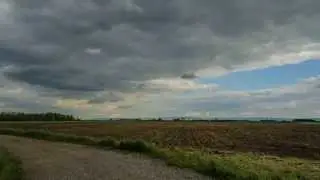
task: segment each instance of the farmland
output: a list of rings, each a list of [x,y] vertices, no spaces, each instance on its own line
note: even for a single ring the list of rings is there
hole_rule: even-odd
[[[254,123],[236,122],[232,123],[222,122],[192,122],[182,121],[178,122],[154,121],[79,121],[73,122],[0,122],[0,129],[12,128],[15,129],[23,129],[23,131],[15,131],[9,130],[9,134],[15,134],[43,139],[55,140],[60,139],[63,141],[80,142],[92,144],[99,143],[99,140],[114,139],[121,143],[119,147],[114,141],[107,141],[107,146],[111,146],[117,149],[126,149],[130,151],[149,152],[153,156],[157,156],[163,159],[169,164],[185,168],[191,168],[201,173],[215,177],[224,177],[221,179],[288,179],[293,180],[308,179],[312,180],[320,177],[320,125],[314,124],[282,123]],[[142,146],[148,148],[141,151],[140,145],[137,150],[133,140],[142,140],[148,144],[153,143],[158,149],[149,149],[147,144]]]
[[[221,153],[246,152],[271,155],[293,157],[308,159],[315,159],[320,160],[320,125],[302,124],[296,124],[292,123],[284,124],[238,123],[217,123],[195,122],[168,122],[146,121],[123,121],[95,122],[85,121],[83,122],[66,122],[62,123],[48,122],[17,122],[13,123],[5,122],[0,123],[0,128],[46,129],[52,131],[78,135],[91,136],[100,138],[107,137],[112,137],[118,139],[141,139],[145,141],[153,143],[160,147],[168,148],[177,147],[184,149],[194,149],[216,154]]]

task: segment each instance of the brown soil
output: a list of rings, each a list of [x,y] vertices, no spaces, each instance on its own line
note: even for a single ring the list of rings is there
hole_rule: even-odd
[[[313,159],[320,159],[320,125],[296,124],[292,123],[284,124],[270,124],[248,123],[216,123],[194,122],[145,122],[141,121],[123,122],[109,122],[105,123],[89,122],[57,123],[0,123],[0,127],[13,127],[31,129],[48,129],[52,131],[81,135],[94,136],[98,137],[111,136],[117,138],[143,139],[149,142],[153,142],[163,147],[177,147],[188,148],[205,149],[210,152],[223,151],[252,152],[283,156],[289,156]]]

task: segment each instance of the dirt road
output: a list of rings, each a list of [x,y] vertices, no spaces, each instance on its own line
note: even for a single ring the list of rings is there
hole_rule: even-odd
[[[202,176],[189,170],[176,168],[167,166],[161,161],[147,158],[142,155],[136,154],[127,154],[111,151],[107,151],[79,145],[51,142],[17,137],[0,135],[0,145],[8,148],[11,152],[20,157],[23,163],[23,167],[26,172],[26,179],[29,180],[182,180],[186,179],[191,180],[209,180],[210,178]]]

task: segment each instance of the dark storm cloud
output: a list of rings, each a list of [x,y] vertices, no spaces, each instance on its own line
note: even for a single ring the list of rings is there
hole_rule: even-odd
[[[193,73],[186,73],[182,75],[181,78],[184,79],[194,79],[198,77]]]
[[[107,92],[109,93],[104,93],[97,95],[89,100],[88,103],[91,104],[102,104],[106,102],[117,102],[122,100],[124,99],[120,96],[112,92]]]
[[[78,70],[72,69],[62,69],[64,68],[55,69],[51,67],[44,67],[38,66],[40,67],[30,67],[19,69],[16,71],[5,72],[5,76],[13,80],[27,82],[34,85],[39,85],[50,88],[55,88],[60,90],[83,91],[95,91],[104,90],[100,87],[96,85],[99,83],[88,80],[85,82],[87,77],[83,77],[82,72]],[[79,81],[74,82],[70,82],[69,77],[77,77],[77,76],[81,76],[84,83],[80,83],[80,77],[79,77]]]
[[[241,1],[231,0],[223,1],[215,0],[164,0],[160,1],[140,0],[86,0],[82,1],[70,0],[49,0],[45,1],[37,0],[1,0],[9,4],[9,12],[0,20],[5,26],[1,24],[0,31],[1,46],[0,51],[0,65],[12,65],[14,70],[6,71],[5,76],[13,80],[26,83],[48,89],[54,90],[53,95],[59,94],[66,96],[86,96],[90,103],[97,103],[104,102],[106,97],[90,98],[94,94],[103,90],[125,92],[136,91],[131,81],[142,81],[154,78],[167,77],[195,78],[195,76],[187,76],[186,72],[193,71],[206,67],[213,62],[215,66],[232,69],[234,65],[240,65],[249,60],[244,52],[252,47],[268,42],[268,38],[262,42],[252,40],[253,44],[248,46],[234,47],[228,41],[241,41],[251,33],[266,31],[266,22],[272,22],[275,27],[295,24],[297,18],[308,18],[305,25],[302,29],[297,28],[298,34],[310,37],[317,37],[317,33],[314,18],[319,15],[320,1],[316,0],[279,0],[263,1],[245,0]],[[100,53],[86,53],[87,48],[99,49]],[[110,96],[112,102],[114,97]],[[252,58],[256,60],[260,58]]]
[[[2,66],[7,65],[17,65],[21,66],[33,64],[41,64],[45,63],[47,65],[46,63],[51,63],[49,62],[44,62],[41,57],[38,57],[28,52],[18,51],[16,49],[12,48],[6,48],[5,45],[4,45],[0,43],[0,62]]]

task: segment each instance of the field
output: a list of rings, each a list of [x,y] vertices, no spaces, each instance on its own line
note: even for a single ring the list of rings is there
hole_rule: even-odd
[[[296,124],[272,124],[250,123],[216,123],[194,122],[181,122],[129,121],[92,122],[76,122],[54,123],[47,122],[43,123],[6,123],[4,122],[0,123],[0,128],[3,127],[30,129],[47,129],[51,131],[80,135],[99,137],[113,137],[117,139],[140,139],[154,143],[161,147],[172,147],[200,149],[204,151],[217,153],[218,152],[248,152],[261,153],[271,155],[297,157],[311,159],[316,159],[320,160],[320,125]]]
[[[237,174],[249,174],[243,176],[248,177],[255,173],[259,177],[266,175],[266,177],[287,177],[282,179],[301,179],[299,173],[308,179],[317,179],[320,175],[320,125],[312,124],[281,123],[277,124],[249,123],[220,123],[198,122],[175,122],[153,121],[118,121],[100,122],[84,121],[82,122],[0,122],[0,128],[15,128],[31,130],[48,130],[52,132],[60,132],[66,134],[94,137],[98,139],[111,137],[120,140],[126,140],[139,139],[153,143],[158,147],[175,151],[170,160],[176,165],[181,162],[183,167],[187,167],[195,161],[199,163],[207,162],[207,159],[213,159],[225,168],[230,169],[222,171]],[[178,147],[179,151],[188,152],[196,152],[198,155],[191,157],[181,156],[175,152]],[[291,176],[296,178],[286,178]]]

